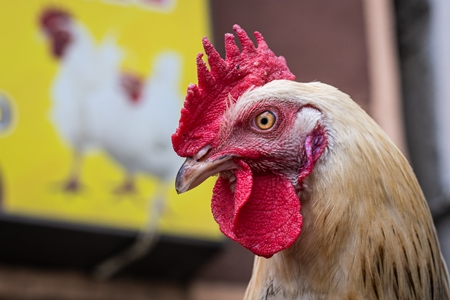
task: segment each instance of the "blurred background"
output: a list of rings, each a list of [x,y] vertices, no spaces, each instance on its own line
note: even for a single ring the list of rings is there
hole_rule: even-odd
[[[210,213],[210,196],[214,180],[179,197],[173,188],[174,177],[182,161],[172,152],[170,138],[178,123],[179,112],[189,83],[196,83],[195,55],[202,51],[201,40],[206,34],[224,57],[223,35],[238,23],[249,33],[260,31],[275,54],[284,56],[297,81],[321,81],[335,86],[347,93],[383,127],[411,162],[432,210],[445,258],[450,261],[450,120],[450,100],[450,3],[446,0],[288,0],[280,2],[265,0],[230,1],[184,0],[41,0],[32,2],[0,0],[0,220],[0,299],[167,299],[172,300],[241,299],[251,274],[253,254],[221,235]]]

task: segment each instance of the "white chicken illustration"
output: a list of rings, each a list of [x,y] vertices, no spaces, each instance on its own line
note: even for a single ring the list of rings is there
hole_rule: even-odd
[[[89,101],[88,117],[92,122],[91,127],[103,148],[111,157],[125,169],[126,175],[124,183],[118,190],[128,191],[134,189],[133,176],[139,172],[153,176],[164,182],[173,178],[177,170],[176,162],[180,159],[171,153],[170,133],[177,125],[182,98],[179,88],[179,83],[181,71],[181,58],[176,52],[165,51],[157,55],[152,64],[152,70],[143,85],[139,85],[139,79],[130,74],[124,76],[116,75],[110,76],[109,81],[92,93]]]
[[[95,273],[97,277],[104,279],[110,277],[125,266],[146,254],[156,242],[158,236],[157,231],[159,219],[165,208],[165,200],[168,189],[171,185],[181,159],[172,153],[170,134],[177,125],[182,97],[179,91],[179,83],[181,71],[181,58],[177,53],[168,51],[161,53],[154,59],[152,71],[148,77],[141,91],[138,90],[139,84],[138,79],[133,77],[111,78],[110,86],[106,85],[92,96],[90,111],[98,116],[93,124],[93,129],[100,138],[101,144],[105,151],[126,170],[126,177],[123,185],[119,187],[119,191],[134,191],[133,177],[137,173],[142,173],[156,177],[159,181],[155,192],[147,205],[148,218],[146,224],[142,228],[134,244],[128,248],[108,259],[98,266]],[[129,93],[125,93],[118,83],[129,86]]]
[[[64,187],[66,191],[77,191],[80,186],[80,176],[82,157],[87,149],[97,146],[98,142],[90,129],[90,123],[87,112],[87,102],[90,94],[103,84],[106,75],[119,60],[119,50],[111,51],[113,42],[108,36],[100,46],[96,46],[92,36],[86,27],[73,19],[69,13],[61,9],[52,7],[44,10],[40,16],[40,25],[47,37],[52,55],[59,61],[59,67],[51,88],[52,108],[50,114],[51,120],[59,136],[73,151],[73,159],[70,173]]]

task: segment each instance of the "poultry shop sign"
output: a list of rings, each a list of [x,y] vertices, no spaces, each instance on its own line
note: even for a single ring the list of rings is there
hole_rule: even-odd
[[[144,228],[150,223],[157,223],[160,233],[216,239],[221,237],[208,207],[212,184],[182,196],[177,196],[174,187],[174,177],[182,161],[173,151],[170,138],[178,124],[179,115],[187,85],[196,79],[194,57],[202,50],[199,41],[209,30],[206,0],[188,1],[165,0],[118,1],[52,1],[5,1],[0,16],[2,44],[0,60],[0,177],[0,201],[3,214],[137,230]]]

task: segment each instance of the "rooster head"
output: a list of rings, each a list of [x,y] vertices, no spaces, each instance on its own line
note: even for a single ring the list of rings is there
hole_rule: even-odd
[[[225,34],[226,59],[222,59],[209,40],[205,37],[202,44],[208,57],[209,71],[202,59],[202,52],[197,57],[198,85],[191,84],[188,89],[178,128],[172,138],[174,149],[179,156],[186,157],[193,156],[208,144],[214,146],[216,136],[219,130],[221,118],[229,103],[234,101],[251,87],[259,86],[276,79],[294,79],[295,77],[289,70],[283,57],[276,57],[268,47],[262,36],[259,32],[255,32],[255,36],[258,43],[257,49],[244,30],[236,24],[233,28],[237,34],[242,47],[242,52],[239,51],[232,34]]]
[[[303,102],[288,100],[289,89],[283,92],[276,88],[279,83],[292,82],[294,77],[286,65],[284,58],[275,56],[259,33],[254,33],[258,42],[257,48],[241,28],[235,24],[235,28],[242,46],[242,53],[238,49],[231,34],[226,35],[226,59],[222,60],[207,39],[203,40],[211,71],[207,70],[199,55],[197,59],[199,85],[189,87],[179,126],[172,138],[175,151],[181,156],[187,157],[176,178],[176,188],[179,193],[192,189],[212,175],[219,174],[212,196],[212,212],[223,233],[258,255],[268,257],[291,246],[300,235],[302,224],[299,195],[303,188],[303,180],[311,171],[327,145],[326,127],[321,123],[321,111]]]
[[[55,7],[51,7],[44,10],[41,14],[39,20],[40,25],[44,32],[49,38],[51,45],[52,54],[57,58],[61,58],[64,54],[72,40],[72,35],[70,30],[71,18],[70,14],[63,10]]]

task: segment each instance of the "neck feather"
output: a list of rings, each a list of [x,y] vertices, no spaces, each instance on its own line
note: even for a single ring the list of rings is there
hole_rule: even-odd
[[[441,256],[430,212],[413,172],[405,158],[380,129],[362,110],[354,109],[354,116],[344,116],[356,121],[347,127],[344,120],[340,125],[338,117],[334,117],[335,125],[331,144],[319,160],[314,170],[304,181],[305,189],[300,195],[304,220],[302,234],[293,246],[275,255],[270,259],[256,257],[252,278],[247,291],[247,299],[260,299],[262,294],[273,294],[292,299],[300,298],[317,299],[324,297],[371,299],[375,295],[384,299],[438,299],[449,297],[447,271]]]

